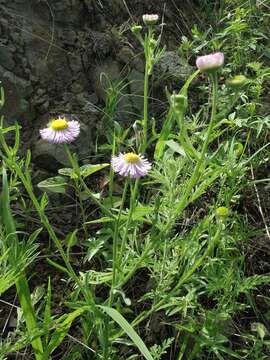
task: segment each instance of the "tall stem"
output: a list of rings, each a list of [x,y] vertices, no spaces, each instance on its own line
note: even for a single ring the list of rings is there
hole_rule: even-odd
[[[119,228],[122,212],[124,205],[126,197],[127,190],[128,184],[128,180],[126,180],[125,183],[120,207],[119,212],[115,225],[113,239],[113,266],[112,283],[109,300],[109,306],[113,305],[112,304],[113,298],[113,292],[116,284],[116,280],[117,270],[119,268],[118,263],[118,258],[119,258],[117,253],[118,251],[118,246]]]
[[[126,221],[125,231],[121,244],[120,252],[119,254],[119,258],[121,258],[122,257],[126,242],[130,224],[131,222],[133,213],[135,208],[136,202],[137,193],[138,191],[139,179],[136,179],[135,184],[133,190],[132,187],[132,183],[130,183],[131,196],[130,197],[130,205],[127,222]]]
[[[211,116],[206,135],[201,151],[199,155],[199,158],[193,172],[187,184],[186,189],[180,201],[175,210],[175,214],[167,224],[164,232],[166,233],[170,230],[173,225],[175,221],[175,217],[179,216],[187,205],[188,204],[188,200],[194,186],[198,180],[201,174],[202,167],[204,166],[205,160],[205,155],[208,147],[215,122],[216,115],[217,101],[217,74],[215,73],[211,75],[212,89],[212,103]]]
[[[147,144],[147,140],[148,120],[148,99],[149,81],[149,77],[148,70],[149,72],[148,60],[148,56],[146,55],[145,63],[144,82],[144,100],[143,119],[143,143],[142,143],[140,151],[143,152],[146,150]]]
[[[115,285],[116,285],[116,278],[118,266],[118,241],[119,229],[119,225],[121,218],[122,212],[124,205],[126,197],[127,190],[128,184],[128,180],[126,179],[123,191],[121,204],[120,206],[119,213],[117,219],[115,223],[113,239],[113,258],[112,283],[110,291],[108,304],[110,308],[111,307],[113,302]],[[104,360],[109,360],[110,347],[109,338],[109,328],[110,330],[109,322],[109,318],[110,317],[106,316],[104,330],[104,338],[105,340],[104,345],[103,356]]]

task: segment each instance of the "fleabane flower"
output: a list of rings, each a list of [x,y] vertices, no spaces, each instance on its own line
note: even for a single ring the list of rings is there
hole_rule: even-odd
[[[196,61],[196,65],[198,69],[202,72],[209,72],[214,71],[221,67],[224,63],[224,55],[222,52],[218,52],[216,53],[215,53],[198,57]]]
[[[111,164],[114,171],[122,176],[129,177],[134,179],[142,177],[147,175],[151,168],[151,166],[150,162],[141,155],[139,153],[139,155],[130,152],[130,153],[120,154],[112,157]]]
[[[159,15],[157,14],[146,14],[142,16],[143,21],[145,25],[154,25],[158,22],[159,18]]]
[[[41,138],[51,143],[59,144],[64,143],[70,143],[74,141],[79,135],[80,131],[80,125],[78,121],[67,121],[65,117],[58,117],[57,119],[53,119],[48,125],[48,127],[41,130],[40,131]]]

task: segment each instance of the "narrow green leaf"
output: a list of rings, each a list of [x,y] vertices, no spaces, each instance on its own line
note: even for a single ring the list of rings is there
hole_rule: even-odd
[[[88,307],[85,307],[78,309],[69,314],[66,314],[61,317],[57,320],[55,325],[56,329],[54,333],[52,334],[51,339],[48,346],[48,353],[51,354],[61,343],[67,334],[73,321],[83,313],[89,309]]]
[[[48,263],[56,268],[61,271],[65,273],[69,273],[67,269],[61,265],[48,258],[47,259]]]
[[[153,360],[153,358],[143,341],[134,329],[120,313],[116,310],[112,308],[104,306],[99,306],[103,311],[107,313],[123,330],[130,338],[140,351],[144,358],[148,360]]]

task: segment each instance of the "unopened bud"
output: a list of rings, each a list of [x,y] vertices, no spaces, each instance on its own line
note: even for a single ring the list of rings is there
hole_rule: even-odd
[[[248,81],[248,79],[243,75],[237,75],[227,81],[227,85],[233,88],[238,89],[246,85]]]
[[[134,25],[131,27],[131,31],[135,34],[139,34],[142,30],[142,26],[140,25]]]
[[[187,97],[181,94],[174,94],[172,95],[171,96],[171,102],[173,106],[176,111],[182,111],[184,108],[184,111],[187,107]]]
[[[159,18],[159,15],[155,14],[146,14],[142,16],[144,24],[147,25],[154,25],[158,22]]]
[[[214,72],[224,65],[224,54],[221,52],[216,52],[218,53],[213,53],[208,55],[200,56],[197,58],[196,63],[197,68],[202,72]]]
[[[216,209],[216,213],[218,217],[223,218],[227,217],[229,213],[229,211],[227,207],[222,206],[220,207],[219,207]]]

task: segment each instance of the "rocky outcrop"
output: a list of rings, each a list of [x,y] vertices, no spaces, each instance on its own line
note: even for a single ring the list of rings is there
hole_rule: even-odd
[[[133,1],[107,0],[27,0],[0,0],[1,15],[0,20],[0,78],[5,89],[6,101],[4,112],[8,123],[18,122],[23,126],[22,137],[25,145],[34,147],[34,153],[38,154],[36,159],[55,153],[44,146],[40,146],[38,129],[46,124],[51,116],[62,113],[77,118],[82,122],[87,139],[87,149],[79,146],[80,157],[84,157],[91,149],[97,124],[101,121],[102,115],[99,111],[105,100],[106,93],[104,79],[109,79],[114,83],[122,81],[124,97],[119,103],[119,116],[123,121],[132,122],[138,118],[131,115],[140,111],[142,105],[141,92],[143,77],[143,66],[142,59],[136,55],[136,46],[130,45],[130,34],[127,30],[131,21],[140,22],[142,13],[152,11],[167,14],[173,14],[172,9],[164,7],[164,1],[153,1],[145,2],[137,0]],[[173,72],[172,66],[164,60],[158,71]],[[37,146],[45,149],[43,155],[40,149],[36,150]],[[176,63],[178,74],[181,68]],[[130,92],[135,92],[135,96],[129,96]]]

